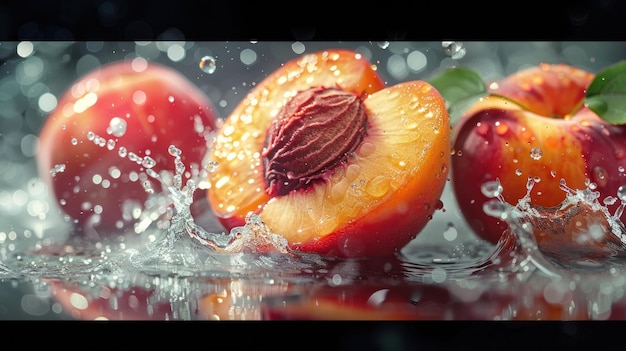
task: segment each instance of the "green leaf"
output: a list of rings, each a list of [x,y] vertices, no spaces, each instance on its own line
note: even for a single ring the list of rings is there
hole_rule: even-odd
[[[430,79],[429,83],[435,87],[440,93],[446,102],[450,118],[450,122],[453,126],[458,120],[467,108],[480,98],[487,95],[486,85],[480,76],[475,72],[471,70],[463,68],[452,68],[447,70],[438,76]]]
[[[626,61],[622,61],[605,69],[597,74],[587,90],[584,102],[586,106],[597,114],[604,120],[613,124],[626,124]]]

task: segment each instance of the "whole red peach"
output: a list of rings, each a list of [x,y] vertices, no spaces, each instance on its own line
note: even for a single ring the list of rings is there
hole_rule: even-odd
[[[39,136],[39,151],[37,161],[40,175],[53,191],[63,211],[75,221],[77,231],[91,237],[100,238],[125,231],[134,224],[149,194],[144,185],[152,184],[154,191],[160,191],[161,185],[146,174],[147,170],[174,170],[174,159],[167,151],[172,144],[182,151],[181,157],[185,166],[199,168],[208,149],[210,134],[216,127],[217,113],[208,97],[196,86],[180,73],[171,68],[138,58],[133,60],[117,61],[101,67],[81,77],[63,94],[56,107],[46,119]]]
[[[488,96],[482,98],[466,110],[454,128],[453,147],[455,152],[451,160],[451,174],[453,189],[461,211],[472,229],[481,237],[493,243],[497,242],[507,225],[504,221],[487,215],[483,209],[484,203],[490,200],[481,190],[483,183],[499,180],[503,189],[502,195],[507,203],[514,204],[526,194],[528,178],[532,178],[534,182],[529,202],[535,206],[552,207],[561,205],[567,194],[560,186],[561,179],[572,189],[585,189],[592,182],[600,195],[600,201],[608,196],[616,197],[618,188],[625,183],[626,153],[626,131],[624,127],[606,122],[584,104],[586,91],[594,78],[594,74],[566,64],[541,64],[520,71],[488,86]]]

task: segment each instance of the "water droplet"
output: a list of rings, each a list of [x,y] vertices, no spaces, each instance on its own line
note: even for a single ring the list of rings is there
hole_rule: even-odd
[[[97,136],[93,139],[94,144],[95,144],[100,147],[104,147],[106,145],[106,141],[103,137]]]
[[[159,174],[155,171],[152,169],[147,169],[146,172],[146,174],[153,178],[158,179],[160,178]]]
[[[614,216],[614,218],[619,218],[621,217],[625,207],[626,207],[626,186],[620,186],[617,191],[617,195],[621,203],[615,211]]]
[[[536,184],[536,179],[532,177],[529,176],[527,180],[526,189],[530,191],[534,186],[535,182]]]
[[[210,56],[206,56],[202,57],[199,63],[199,68],[204,72],[209,74],[213,74],[215,72],[216,68],[216,60],[214,57]]]
[[[448,241],[453,241],[457,239],[458,235],[457,229],[455,227],[453,223],[448,223],[447,228],[443,233],[443,237]]]
[[[363,142],[360,147],[358,151],[358,154],[363,157],[366,157],[374,153],[376,149],[376,146],[373,144],[369,142]]]
[[[533,147],[530,151],[530,156],[532,159],[537,160],[541,159],[542,155],[542,151],[541,149],[537,147]]]
[[[481,190],[483,194],[487,197],[492,198],[500,197],[503,190],[503,188],[500,183],[498,179],[494,181],[484,182],[481,186]]]
[[[66,164],[56,164],[50,171],[51,176],[54,177],[59,173],[65,171],[66,166],[64,165]]]
[[[204,168],[205,172],[210,173],[214,172],[217,168],[218,166],[218,162],[216,161],[209,161]]]
[[[113,166],[109,168],[109,174],[112,178],[117,179],[121,176],[121,172],[120,169],[114,166]]]
[[[495,130],[496,134],[501,136],[506,134],[509,130],[509,128],[506,124],[499,121],[496,121],[495,124]]]
[[[143,158],[133,152],[129,152],[128,155],[128,159],[137,163],[138,164],[142,164],[143,160]]]
[[[107,129],[107,133],[115,136],[120,137],[124,135],[127,129],[127,122],[123,119],[119,117],[113,117],[111,120]]]
[[[390,43],[389,41],[381,41],[376,44],[382,49],[387,49],[389,47]]]
[[[205,128],[204,124],[200,116],[199,115],[195,115],[194,118],[194,129],[197,133],[201,133],[204,132]]]
[[[183,153],[182,152],[180,149],[173,145],[171,145],[168,147],[168,151],[170,155],[175,156],[179,156]]]
[[[73,145],[77,145],[78,144],[78,140],[76,138],[72,138],[71,140],[71,144]]]
[[[118,153],[120,157],[126,157],[128,153],[127,149],[125,147],[121,146],[120,146],[118,150]]]
[[[143,167],[149,169],[155,166],[156,165],[156,161],[152,158],[148,156],[144,156],[144,157],[141,164]]]
[[[147,193],[154,193],[154,190],[152,184],[149,180],[145,180],[142,184],[143,187]]]
[[[599,166],[595,166],[593,170],[594,179],[596,184],[600,186],[604,186],[607,184],[608,180],[607,173],[605,169]]]
[[[607,197],[603,199],[604,206],[605,205],[610,206],[615,204],[616,203],[618,199],[615,197],[611,196],[607,196]]]
[[[366,186],[366,192],[370,195],[376,198],[379,198],[385,195],[389,190],[389,183],[386,177],[382,176],[377,176],[369,181]]]
[[[508,204],[504,203],[497,200],[487,201],[483,206],[483,210],[487,215],[504,220],[508,218]]]
[[[515,173],[517,176],[521,176],[522,175],[522,171],[521,169],[517,169],[516,168]]]
[[[108,140],[106,145],[108,150],[113,150],[116,144],[115,140],[111,139]]]
[[[626,202],[626,186],[623,186],[623,185],[619,187],[617,191],[617,195],[620,200],[621,201]]]
[[[454,59],[459,59],[464,57],[466,53],[466,50],[462,42],[448,41],[444,41],[442,42],[442,46],[444,49],[445,53],[449,56]]]
[[[183,174],[185,170],[185,166],[180,157],[176,157],[175,162],[175,167],[177,175],[181,175]]]

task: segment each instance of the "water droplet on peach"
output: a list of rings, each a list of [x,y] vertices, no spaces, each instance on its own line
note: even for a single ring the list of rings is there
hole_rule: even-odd
[[[501,135],[501,136],[506,134],[509,130],[509,127],[505,124],[499,121],[498,120],[495,124],[495,130],[496,134]]]
[[[593,170],[593,174],[595,183],[600,186],[604,186],[607,184],[608,180],[607,171],[603,168],[599,166],[595,166]]]
[[[361,166],[360,166],[356,164],[351,164],[347,167],[345,176],[349,180],[347,181],[352,181],[356,180],[361,172]]]
[[[170,145],[168,148],[168,151],[170,155],[175,156],[180,156],[182,153],[182,151],[174,145]]]
[[[66,164],[56,164],[50,171],[51,176],[54,177],[59,173],[65,171],[66,166],[64,165]]]
[[[621,202],[626,202],[626,186],[623,186],[623,185],[619,187],[617,191],[617,195]]]
[[[474,129],[475,133],[479,135],[484,137],[488,135],[490,131],[490,129],[489,125],[479,122],[476,124],[476,128]]]
[[[107,133],[119,137],[123,136],[126,132],[127,128],[127,122],[123,119],[119,117],[113,117],[109,123],[109,125],[107,128]]]
[[[389,182],[385,176],[377,176],[372,179],[366,184],[365,191],[370,195],[376,198],[379,198],[385,195],[389,190]]]
[[[154,193],[154,190],[152,184],[149,180],[147,180],[142,183],[142,185],[143,187],[146,192],[152,194],[150,193]]]
[[[542,151],[541,149],[537,147],[533,147],[530,151],[530,156],[533,160],[537,160],[541,159],[542,155]]]
[[[152,158],[148,156],[144,156],[144,157],[142,160],[141,164],[144,168],[148,168],[149,169],[155,166],[156,165],[156,161]]]
[[[121,172],[120,169],[114,166],[111,166],[109,169],[109,174],[112,178],[117,179],[121,176]]]
[[[481,191],[486,197],[493,198],[498,197],[502,194],[503,188],[498,180],[494,180],[496,181],[491,181],[483,183],[481,186]]]
[[[97,185],[101,183],[102,181],[102,176],[98,174],[96,174],[92,176],[92,182]]]
[[[120,157],[126,157],[128,153],[127,149],[125,147],[121,146],[118,149],[118,153]]]

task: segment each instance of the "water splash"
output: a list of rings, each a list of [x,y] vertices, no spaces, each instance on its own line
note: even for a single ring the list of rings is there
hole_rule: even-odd
[[[191,206],[193,202],[193,195],[197,188],[196,180],[189,178],[184,185],[182,181],[186,166],[181,161],[182,151],[172,144],[168,150],[175,160],[175,173],[171,180],[160,176],[155,172],[147,172],[151,177],[160,182],[172,201],[174,208],[170,215],[170,225],[161,239],[152,244],[143,252],[133,248],[128,250],[129,260],[136,269],[153,269],[179,273],[214,268],[216,264],[225,264],[231,267],[253,265],[263,261],[263,257],[277,258],[281,256],[291,257],[295,266],[307,265],[310,263],[323,264],[321,257],[314,254],[302,254],[289,249],[287,240],[283,236],[271,232],[258,215],[251,213],[247,215],[245,226],[232,228],[229,233],[213,233],[197,225],[191,212]],[[217,165],[209,164],[198,177],[204,179],[208,171],[212,172]]]
[[[495,246],[484,242],[465,242],[447,246],[415,246],[404,250],[404,265],[413,281],[429,281],[434,272],[445,271],[447,281],[473,280],[502,282],[511,280],[524,281],[537,273],[552,279],[570,279],[572,272],[596,274],[619,271],[626,261],[626,228],[619,218],[626,205],[626,188],[620,188],[616,197],[608,197],[600,204],[599,195],[591,181],[586,189],[576,190],[569,188],[563,179],[559,187],[566,193],[566,198],[560,205],[550,208],[533,205],[530,201],[530,195],[535,183],[534,178],[529,178],[526,185],[527,194],[514,205],[506,202],[502,194],[505,190],[498,180],[484,183],[481,188],[482,193],[491,200],[484,203],[483,209],[486,214],[506,222],[508,226]],[[619,199],[621,203],[612,215],[605,205],[614,205]]]
[[[545,273],[552,275],[558,275],[559,268],[582,270],[595,269],[607,269],[620,264],[626,256],[626,229],[619,217],[626,203],[624,199],[614,214],[610,213],[606,206],[599,202],[599,192],[592,190],[596,187],[591,182],[586,189],[576,190],[568,187],[564,178],[560,183],[560,188],[566,193],[566,197],[560,205],[548,208],[531,204],[530,194],[535,182],[532,177],[528,178],[526,195],[514,206],[505,202],[501,196],[484,204],[485,213],[505,221],[509,225],[498,245],[499,249],[505,245],[507,241],[514,240],[521,248],[528,261]],[[616,202],[614,196],[604,200],[605,204]],[[492,183],[487,187],[495,187]]]

